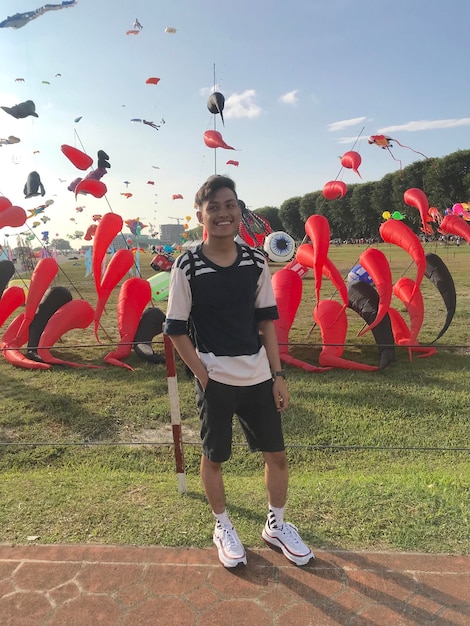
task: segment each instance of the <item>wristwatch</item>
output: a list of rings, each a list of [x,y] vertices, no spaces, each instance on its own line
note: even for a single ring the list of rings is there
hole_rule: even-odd
[[[272,376],[273,380],[277,377],[281,377],[285,379],[286,377],[286,372],[283,368],[282,370],[272,372]]]

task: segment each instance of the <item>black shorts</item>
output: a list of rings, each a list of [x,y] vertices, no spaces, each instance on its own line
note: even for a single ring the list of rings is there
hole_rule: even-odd
[[[232,429],[233,415],[237,416],[251,451],[276,452],[285,450],[281,420],[281,415],[275,405],[272,390],[273,383],[270,379],[260,384],[249,386],[237,386],[227,385],[210,379],[204,391],[196,378],[196,392],[197,402],[201,423],[201,434],[203,454],[210,460],[214,462],[224,462],[231,456],[232,438]]]

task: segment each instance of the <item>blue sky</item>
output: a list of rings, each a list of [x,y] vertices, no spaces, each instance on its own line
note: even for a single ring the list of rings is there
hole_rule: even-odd
[[[14,134],[21,143],[0,147],[0,193],[28,211],[49,199],[55,200],[44,213],[51,220],[34,231],[48,230],[52,239],[88,229],[93,214],[114,211],[126,220],[138,218],[150,227],[192,216],[191,226],[195,225],[194,194],[207,177],[216,171],[234,177],[240,197],[253,209],[265,206],[280,206],[285,199],[321,189],[324,183],[337,177],[341,168],[339,157],[354,146],[362,158],[362,181],[376,180],[400,167],[388,152],[367,144],[367,136],[384,133],[428,156],[439,157],[470,146],[470,119],[468,77],[468,27],[470,15],[469,0],[354,0],[244,0],[222,3],[209,0],[160,0],[157,4],[146,0],[78,0],[74,7],[48,12],[19,29],[0,28],[0,105],[10,106],[29,99],[34,100],[39,117],[16,120],[0,109],[0,139]],[[96,160],[97,150],[106,150],[112,167],[103,179],[108,189],[105,199],[79,195],[77,201],[66,185],[82,173],[69,162],[59,148],[64,143],[83,149]],[[207,99],[214,86],[214,66],[217,89],[225,95],[224,124],[207,110]],[[45,197],[24,199],[23,188],[30,171],[37,170],[46,189]],[[42,6],[32,0],[2,0],[0,19]],[[202,134],[215,127],[236,151],[207,148]],[[395,145],[394,153],[405,165],[424,157]],[[342,169],[339,177],[350,185],[361,181],[354,172]],[[141,123],[130,122],[133,117],[163,123],[158,131]],[[137,17],[143,28],[138,35],[126,35]],[[144,83],[149,76],[161,78],[157,86]],[[4,229],[3,234],[20,232],[25,229]],[[230,159],[239,161],[239,167],[225,164]],[[176,28],[176,34],[165,33],[166,27]],[[181,194],[184,200],[172,200],[172,194]],[[122,194],[127,191],[134,195],[127,200]]]

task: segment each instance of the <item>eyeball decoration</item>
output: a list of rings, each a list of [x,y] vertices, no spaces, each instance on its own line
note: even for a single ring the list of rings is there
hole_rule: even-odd
[[[264,241],[264,250],[267,255],[269,260],[273,262],[288,262],[294,257],[295,251],[295,241],[290,235],[282,231],[278,231],[269,234]]]

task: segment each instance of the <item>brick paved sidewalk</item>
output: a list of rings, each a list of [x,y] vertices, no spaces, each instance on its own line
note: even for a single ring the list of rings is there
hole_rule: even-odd
[[[463,556],[337,551],[317,551],[315,561],[302,569],[292,565],[280,554],[269,549],[247,550],[248,566],[226,571],[219,563],[215,549],[174,549],[155,547],[69,546],[12,546],[0,545],[0,625],[5,626],[142,626],[146,625],[185,626],[318,626],[325,625],[386,626],[390,625],[445,626],[470,624],[470,556]]]

